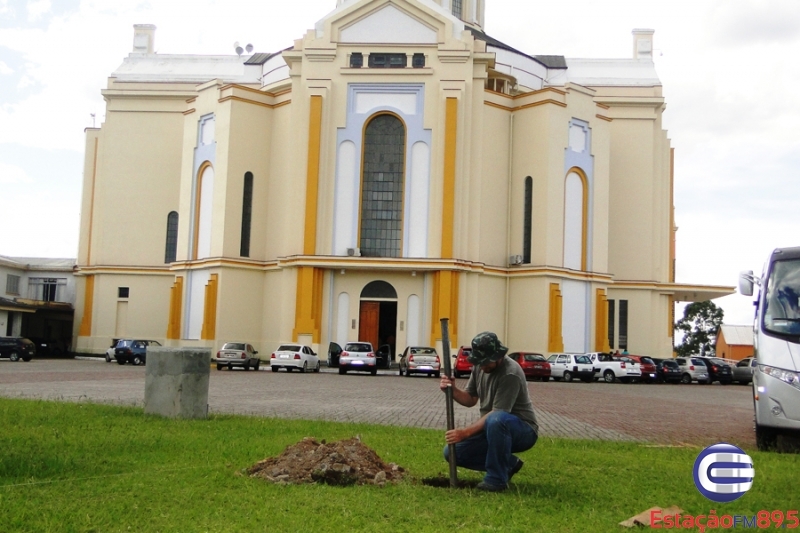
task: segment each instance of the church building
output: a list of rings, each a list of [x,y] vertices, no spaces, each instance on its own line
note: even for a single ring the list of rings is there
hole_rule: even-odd
[[[105,123],[87,131],[73,350],[102,354],[115,338],[148,338],[170,346],[219,347],[225,342],[250,342],[265,357],[284,341],[307,343],[324,359],[329,344],[362,340],[400,352],[407,346],[441,346],[440,318],[449,318],[452,345],[457,349],[481,331],[492,330],[513,350],[553,353],[618,350],[659,357],[672,356],[674,302],[706,300],[731,293],[733,288],[675,284],[675,229],[673,201],[673,151],[661,121],[666,103],[653,61],[653,30],[633,30],[632,57],[620,59],[575,59],[520,51],[487,34],[484,17],[486,0],[338,0],[336,8],[284,51],[219,56],[155,54],[156,26],[135,25],[133,48],[102,91],[107,107]]]

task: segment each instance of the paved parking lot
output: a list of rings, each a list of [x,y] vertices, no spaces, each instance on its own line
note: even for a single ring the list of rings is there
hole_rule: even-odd
[[[629,441],[646,441],[658,444],[706,445],[724,441],[743,447],[754,447],[752,394],[749,386],[665,385],[586,383],[551,383],[529,382],[529,389],[541,430],[541,436]],[[438,390],[438,380],[422,376],[400,377],[396,372],[382,371],[375,377],[365,374],[338,375],[336,370],[323,369],[320,374],[276,373],[263,368],[259,371],[210,371],[209,412],[272,417],[373,423],[389,425],[445,429],[444,395]],[[142,406],[144,401],[145,367],[122,366],[102,360],[53,360],[39,359],[26,363],[0,360],[0,396],[12,398],[38,398],[63,401],[83,401]],[[455,405],[456,426],[467,425],[478,417],[477,407],[470,409]],[[458,380],[462,387],[467,380]]]

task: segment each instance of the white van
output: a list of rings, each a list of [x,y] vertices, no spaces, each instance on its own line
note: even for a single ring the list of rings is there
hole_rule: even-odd
[[[739,292],[744,295],[752,297],[755,283],[760,286],[755,304],[756,308],[754,328],[754,355],[758,364],[753,373],[753,386],[756,438],[758,450],[770,450],[800,439],[800,247],[779,249],[773,251],[760,278],[754,277],[752,271],[741,272],[739,282]]]

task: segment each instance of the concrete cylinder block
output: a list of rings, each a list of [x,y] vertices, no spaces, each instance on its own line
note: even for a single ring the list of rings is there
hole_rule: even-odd
[[[158,415],[171,418],[204,419],[208,414],[208,401],[211,355],[211,350],[206,348],[172,348],[148,346],[146,358],[145,399],[145,413]]]

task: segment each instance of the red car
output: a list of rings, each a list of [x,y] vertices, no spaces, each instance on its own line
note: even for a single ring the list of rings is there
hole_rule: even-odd
[[[472,348],[469,346],[461,346],[456,357],[456,361],[454,367],[454,375],[457,379],[463,376],[467,376],[472,372],[473,366],[467,359],[472,352]]]
[[[527,379],[533,379],[545,382],[549,381],[551,376],[551,368],[549,363],[542,354],[530,352],[515,352],[508,355],[515,360],[521,367]]]
[[[641,378],[644,383],[654,383],[658,381],[658,371],[655,362],[650,358],[645,356],[625,355],[628,358],[639,364],[641,368],[642,377]]]

